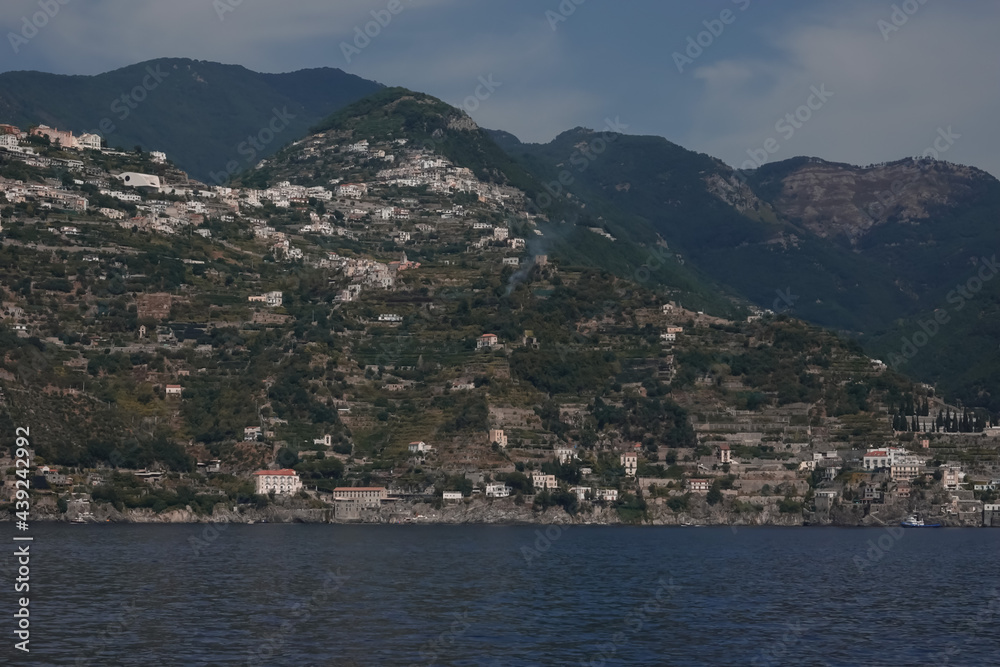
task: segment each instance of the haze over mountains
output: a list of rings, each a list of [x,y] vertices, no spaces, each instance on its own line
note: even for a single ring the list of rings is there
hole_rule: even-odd
[[[659,285],[682,288],[706,310],[730,310],[736,298],[858,336],[870,353],[917,377],[936,382],[969,404],[1000,407],[1000,373],[996,373],[1000,326],[1000,290],[990,269],[998,239],[995,213],[1000,212],[1000,181],[977,169],[924,158],[862,167],[797,157],[741,174],[714,157],[689,151],[662,138],[573,128],[546,144],[526,144],[504,131],[483,132],[472,123],[461,133],[445,133],[437,148],[484,180],[500,180],[520,188],[551,223],[547,251],[633,278],[646,276]],[[381,89],[381,85],[330,68],[267,76],[236,66],[174,59],[139,64],[95,77],[64,77],[33,72],[0,74],[0,119],[24,126],[41,123],[79,131],[93,131],[109,116],[116,130],[106,133],[110,144],[166,151],[175,163],[206,182],[235,159],[245,170],[308,132],[331,113]],[[295,117],[249,160],[237,147],[266,126],[278,108]],[[377,97],[350,111],[375,133],[394,130],[379,125],[388,98]],[[416,113],[398,131],[432,140],[444,129]],[[440,118],[452,117],[434,100]],[[249,174],[244,183],[269,176]]]

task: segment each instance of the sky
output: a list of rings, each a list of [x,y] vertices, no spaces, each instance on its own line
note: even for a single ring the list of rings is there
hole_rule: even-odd
[[[242,65],[263,73],[332,66],[383,83],[426,92],[465,109],[481,126],[510,131],[524,141],[545,142],[576,126],[604,129],[610,121],[627,134],[654,134],[743,168],[802,155],[861,165],[920,155],[976,166],[1000,177],[1000,94],[995,67],[1000,58],[1000,3],[982,2],[819,0],[698,0],[334,0],[3,0],[0,20],[7,44],[0,44],[0,71],[33,70],[67,74],[95,74],[158,57],[182,57]]]

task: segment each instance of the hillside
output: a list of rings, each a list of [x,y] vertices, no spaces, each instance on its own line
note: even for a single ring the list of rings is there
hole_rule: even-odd
[[[23,127],[44,124],[80,134],[86,132],[101,134],[108,146],[131,150],[133,146],[169,152],[176,164],[198,178],[210,183],[211,174],[226,172],[228,162],[237,161],[237,170],[245,169],[283,145],[304,135],[309,127],[336,110],[378,90],[382,86],[336,69],[324,68],[281,74],[261,74],[239,66],[184,59],[166,58],[140,63],[95,76],[68,76],[29,71],[0,73],[0,119]],[[281,118],[272,128],[284,126],[271,141],[259,142],[260,148],[246,147],[247,137],[258,137],[277,115]]]
[[[770,164],[752,172],[738,173],[713,158],[688,151],[659,137],[611,135],[605,151],[576,170],[567,189],[591,209],[633,216],[633,224],[650,227],[702,273],[763,308],[788,313],[860,337],[876,356],[886,356],[899,349],[902,332],[916,332],[917,319],[947,305],[948,295],[975,275],[986,249],[998,246],[995,212],[1000,210],[1000,182],[979,170],[925,158],[862,168],[803,157]],[[920,378],[942,383],[952,395],[979,405],[1000,406],[1000,384],[991,362],[973,379],[958,368],[996,348],[1000,341],[984,330],[982,321],[991,321],[989,298],[966,299],[971,315],[959,317],[948,328],[947,341],[990,339],[958,353],[950,346],[931,345],[907,366]],[[523,144],[509,135],[497,135],[508,153],[541,179],[550,181],[587,151],[596,134],[578,127],[545,145]]]
[[[892,512],[943,508],[948,501],[935,476],[946,462],[984,476],[996,465],[996,414],[949,405],[935,391],[869,359],[856,344],[782,314],[732,315],[695,310],[698,293],[670,280],[672,274],[708,290],[678,257],[665,253],[656,281],[626,263],[640,244],[608,232],[626,224],[567,197],[558,207],[608,226],[590,227],[537,211],[519,181],[531,188],[531,176],[492,159],[497,145],[459,111],[411,91],[389,90],[347,108],[228,186],[204,186],[147,153],[64,149],[40,137],[20,136],[16,147],[0,150],[3,232],[0,250],[0,417],[6,430],[28,423],[52,513],[66,513],[58,504],[102,508],[98,516],[147,520],[167,512],[233,517],[277,506],[356,520],[332,494],[337,486],[384,486],[408,502],[409,519],[454,493],[492,517],[490,502],[512,507],[507,516],[546,518],[546,511],[588,516],[596,522],[690,522],[695,518],[749,523],[861,522],[874,492],[894,501]],[[920,486],[861,466],[868,447],[922,447]],[[306,488],[289,499],[255,492],[252,473],[262,468],[292,468]],[[959,523],[981,521],[981,502],[996,495],[969,491]],[[161,178],[159,186],[133,187],[117,176],[134,171]],[[844,499],[840,515],[817,498],[822,489]],[[508,498],[479,498],[490,482],[501,485]]]

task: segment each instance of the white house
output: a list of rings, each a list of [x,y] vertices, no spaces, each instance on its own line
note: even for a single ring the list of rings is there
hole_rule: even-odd
[[[503,498],[509,497],[511,493],[511,487],[510,487],[504,483],[492,483],[486,485],[486,497]]]
[[[178,396],[178,397],[182,395],[182,387],[179,385],[168,384],[166,387],[166,396]]]
[[[414,453],[422,453],[431,451],[432,447],[426,443],[422,441],[418,441],[409,443],[408,448],[409,452]]]
[[[571,448],[555,448],[555,456],[558,461],[562,464],[567,463],[575,458],[576,458],[575,451]]]
[[[608,501],[618,501],[618,489],[598,489],[596,494],[597,500]]]
[[[542,473],[532,473],[532,483],[535,489],[558,489],[558,484],[554,475],[549,475]]]
[[[254,472],[255,480],[256,493],[262,495],[267,494],[273,491],[277,495],[291,495],[296,493],[302,489],[302,485],[301,480],[296,472],[291,469],[284,469],[280,470],[267,470]]]
[[[895,464],[898,459],[912,456],[912,454],[905,449],[901,448],[888,447],[883,449],[871,449],[863,456],[864,469],[869,471],[890,468]]]
[[[711,482],[707,479],[689,479],[687,482],[688,489],[693,492],[707,492],[710,490]]]
[[[266,301],[267,305],[271,307],[281,307],[283,304],[283,293],[279,291],[272,291],[264,294]]]
[[[444,491],[442,497],[444,501],[458,501],[462,500],[463,496],[461,492],[457,491]]]
[[[625,453],[620,456],[621,465],[625,467],[626,476],[632,477],[636,476],[638,461],[637,453],[631,452],[629,453]]]
[[[488,333],[479,337],[477,341],[477,349],[490,348],[497,346],[498,342],[498,337],[494,334]]]
[[[95,134],[86,133],[77,138],[77,144],[80,149],[84,149],[101,150],[101,139],[99,135]]]
[[[254,441],[259,440],[262,434],[262,427],[258,426],[249,426],[244,428],[244,441]]]

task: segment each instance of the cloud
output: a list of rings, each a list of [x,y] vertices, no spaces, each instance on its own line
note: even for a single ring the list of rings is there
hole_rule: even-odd
[[[684,142],[739,166],[769,138],[779,139],[780,148],[768,161],[806,155],[862,164],[921,154],[935,140],[938,128],[952,126],[955,133],[962,135],[946,156],[949,161],[971,163],[1000,175],[995,118],[1000,107],[1000,91],[995,86],[995,64],[1000,55],[1000,47],[991,36],[1000,16],[1000,8],[979,6],[973,11],[957,13],[927,4],[885,39],[876,22],[888,18],[892,9],[852,6],[833,15],[800,17],[807,20],[765,30],[764,35],[777,47],[773,57],[725,60],[698,68],[694,77],[703,85],[692,113],[693,122]],[[805,103],[813,86],[825,85],[834,96],[788,139],[782,142],[775,123]]]

